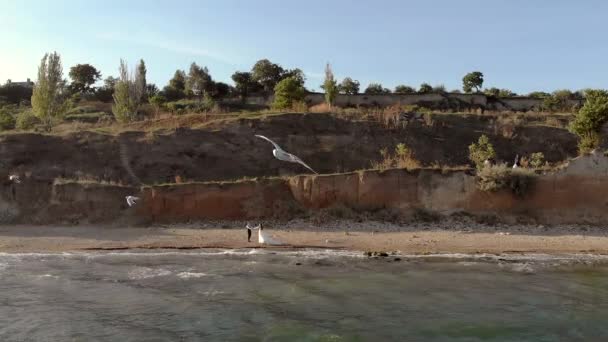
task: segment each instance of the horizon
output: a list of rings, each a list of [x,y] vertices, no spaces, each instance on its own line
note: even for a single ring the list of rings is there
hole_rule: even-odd
[[[479,0],[470,0],[458,3],[437,0],[424,3],[385,1],[374,4],[354,4],[341,0],[326,4],[318,0],[310,1],[304,6],[272,0],[242,3],[235,0],[218,3],[187,1],[158,4],[152,7],[140,0],[124,4],[115,0],[87,3],[68,0],[53,4],[33,0],[26,3],[0,3],[0,19],[9,27],[16,28],[12,34],[0,37],[4,52],[0,54],[0,84],[9,79],[15,82],[36,79],[37,68],[44,53],[56,51],[62,56],[65,79],[72,65],[89,63],[101,71],[102,77],[117,76],[120,58],[124,58],[132,68],[141,57],[146,63],[149,81],[162,89],[177,69],[187,70],[192,62],[208,67],[214,80],[232,84],[231,75],[236,71],[249,71],[255,62],[265,58],[286,68],[301,68],[307,77],[306,86],[310,91],[320,91],[325,63],[330,62],[338,81],[348,77],[361,81],[361,91],[370,83],[379,83],[392,90],[396,85],[403,84],[418,88],[421,83],[445,86],[448,91],[462,88],[462,77],[473,70],[484,73],[484,88],[506,88],[523,95],[536,90],[549,92],[560,89],[607,88],[608,71],[603,66],[603,56],[608,48],[598,44],[604,36],[603,17],[608,4],[597,0],[578,3],[555,1],[531,4],[520,0],[489,5]]]

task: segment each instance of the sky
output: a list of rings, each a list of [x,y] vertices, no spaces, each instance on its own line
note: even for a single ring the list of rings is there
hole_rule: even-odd
[[[372,81],[392,89],[400,83],[416,87],[425,82],[435,85],[443,84],[448,90],[462,88],[462,77],[469,71],[481,71],[484,75],[484,87],[506,88],[521,94],[539,90],[608,88],[608,27],[605,23],[608,1],[592,0],[426,0],[380,0],[372,1],[340,0],[171,0],[103,0],[24,0],[20,1],[0,0],[0,21],[4,29],[0,37],[0,83],[35,78],[40,60],[46,52],[57,51],[61,55],[66,79],[71,65],[89,63],[98,68],[104,77],[117,76],[120,58],[125,59],[133,67],[141,57],[147,64],[148,80],[162,88],[179,68],[187,71],[191,62],[208,67],[213,79],[232,84],[230,77],[235,71],[248,71],[257,60],[266,58],[287,68],[300,68],[306,73],[308,89],[320,91],[325,64],[329,62],[338,80],[347,76],[360,81],[363,88]]]

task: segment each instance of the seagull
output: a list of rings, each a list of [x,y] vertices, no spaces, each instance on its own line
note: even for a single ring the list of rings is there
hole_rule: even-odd
[[[140,200],[140,198],[139,197],[131,196],[127,196],[125,197],[127,202],[130,207],[137,203],[135,202]]]
[[[518,168],[519,166],[519,155],[516,155],[514,163],[512,167],[514,169]]]
[[[8,177],[10,181],[15,183],[19,183],[21,182],[19,176],[17,175],[9,175],[9,177]]]
[[[283,243],[277,240],[272,239],[269,235],[266,235],[263,231],[263,229],[262,224],[258,224],[258,226],[252,227],[247,222],[246,227],[248,234],[248,242],[252,242],[251,241],[252,230],[258,229],[258,243],[262,244],[273,245],[282,245]]]
[[[265,140],[269,142],[274,146],[273,153],[274,157],[279,160],[295,163],[299,163],[317,175],[317,172],[315,171],[298,157],[294,155],[283,150],[280,146],[270,139],[264,136],[260,135],[256,135],[254,136]]]

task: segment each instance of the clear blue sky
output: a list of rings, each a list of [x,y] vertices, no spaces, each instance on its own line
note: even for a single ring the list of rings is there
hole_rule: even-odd
[[[458,0],[399,1],[395,0],[360,1],[350,0],[240,0],[189,1],[91,0],[27,0],[19,1],[1,0],[0,5],[0,22],[4,25],[0,38],[0,84],[9,79],[16,81],[35,77],[38,63],[45,52],[56,51],[62,55],[65,77],[71,65],[88,62],[101,70],[103,76],[116,75],[120,58],[125,58],[133,66],[139,58],[145,59],[148,69],[148,79],[162,88],[177,68],[187,69],[192,61],[209,68],[214,79],[231,83],[230,76],[235,70],[249,70],[258,59],[267,58],[287,68],[299,67],[307,74],[307,87],[319,90],[325,63],[330,61],[338,78],[349,76],[366,85],[370,82],[379,82],[390,88],[402,83],[418,87],[419,83],[443,84],[449,89],[460,88],[462,75],[476,69],[485,73],[485,87],[508,88],[519,93],[537,90],[608,88],[608,27],[606,23],[608,1],[592,0]]]

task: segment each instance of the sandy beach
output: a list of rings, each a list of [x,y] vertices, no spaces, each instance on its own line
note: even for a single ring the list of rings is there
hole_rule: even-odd
[[[286,246],[260,246],[255,239],[247,243],[247,235],[242,222],[223,223],[215,222],[179,225],[144,227],[88,226],[65,227],[59,226],[0,226],[0,252],[12,253],[23,252],[62,252],[92,250],[230,248],[322,248],[361,251],[383,251],[404,254],[467,253],[546,253],[553,254],[576,253],[608,254],[608,235],[603,228],[586,226],[530,226],[508,225],[489,226],[476,224],[439,223],[396,225],[377,222],[355,222],[339,221],[316,226],[305,222],[294,222],[266,225],[266,231]]]

